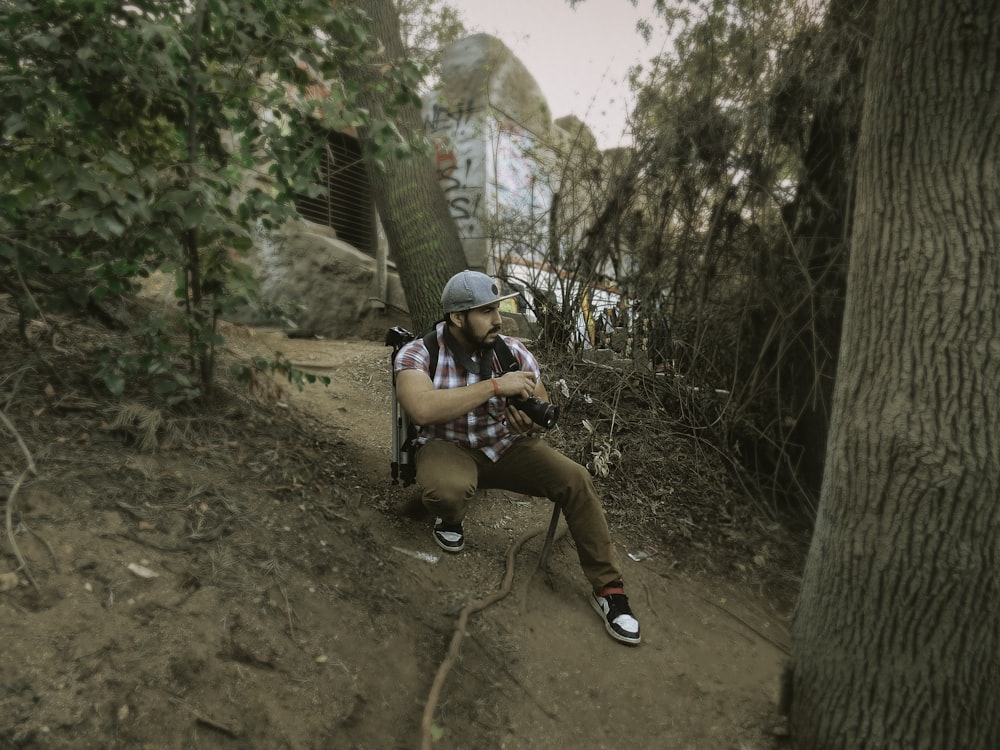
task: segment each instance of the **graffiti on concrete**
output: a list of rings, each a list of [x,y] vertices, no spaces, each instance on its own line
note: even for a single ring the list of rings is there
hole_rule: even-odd
[[[477,190],[470,180],[473,170],[473,161],[471,157],[466,156],[463,164],[459,165],[458,158],[453,149],[449,149],[450,144],[436,140],[435,147],[437,177],[448,202],[451,215],[464,236],[472,237],[478,227],[478,211],[482,196],[481,188]]]
[[[470,99],[459,102],[455,107],[451,108],[434,103],[424,117],[424,126],[427,131],[433,133],[445,133],[452,129],[456,135],[462,126],[471,123],[476,109]]]
[[[445,194],[449,209],[463,239],[481,238],[483,234],[481,210],[486,180],[485,143],[482,134],[482,108],[475,107],[471,101],[465,100],[450,108],[435,102],[425,110],[424,124],[434,144],[437,178]]]

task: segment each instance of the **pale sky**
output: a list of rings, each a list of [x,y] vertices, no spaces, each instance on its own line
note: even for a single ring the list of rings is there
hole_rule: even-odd
[[[446,0],[461,12],[466,27],[473,33],[482,31],[497,37],[522,61],[535,78],[555,117],[575,114],[591,128],[601,149],[625,145],[624,133],[626,113],[631,106],[631,96],[625,80],[628,67],[646,61],[660,52],[667,34],[661,31],[648,47],[634,28],[639,18],[656,20],[651,8],[652,0],[639,0],[637,9],[627,0],[585,0],[572,10],[566,0]]]

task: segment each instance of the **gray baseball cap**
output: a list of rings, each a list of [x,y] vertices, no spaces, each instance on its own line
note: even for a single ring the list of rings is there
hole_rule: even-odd
[[[496,281],[485,274],[476,271],[466,270],[454,275],[446,284],[442,293],[441,304],[445,315],[455,312],[459,312],[473,309],[518,296],[519,292],[504,295],[500,295],[500,289]]]

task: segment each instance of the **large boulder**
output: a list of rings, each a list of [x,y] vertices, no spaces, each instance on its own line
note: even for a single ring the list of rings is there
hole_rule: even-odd
[[[259,304],[239,311],[230,319],[250,324],[281,325],[329,338],[355,337],[374,340],[382,339],[388,326],[410,326],[404,295],[398,276],[391,268],[388,272],[384,298],[376,286],[376,260],[337,238],[332,230],[323,226],[302,221],[287,223],[279,232],[261,237],[248,261],[259,284]]]

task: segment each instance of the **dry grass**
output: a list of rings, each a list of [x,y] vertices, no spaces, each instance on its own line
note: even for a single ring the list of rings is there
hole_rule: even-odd
[[[560,427],[550,438],[563,451],[590,468],[601,493],[611,524],[646,553],[668,556],[676,566],[693,571],[734,575],[790,605],[797,591],[797,573],[804,558],[806,539],[786,529],[754,495],[751,482],[725,442],[724,420],[729,419],[727,394],[711,389],[692,387],[676,376],[659,376],[625,362],[617,366],[574,360],[551,362],[546,377],[550,394],[561,406]]]

